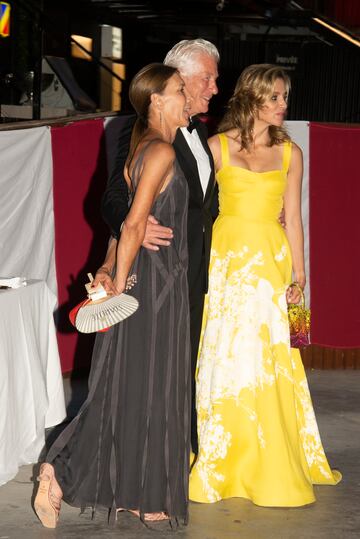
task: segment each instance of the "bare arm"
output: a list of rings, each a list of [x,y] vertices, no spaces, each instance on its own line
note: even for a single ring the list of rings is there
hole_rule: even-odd
[[[171,228],[160,225],[154,216],[149,215],[146,228],[145,236],[142,245],[149,250],[158,251],[160,246],[169,246],[173,237],[173,232]]]
[[[221,159],[221,151],[220,140],[217,134],[208,139],[208,144],[212,154],[214,162],[215,170],[216,173],[222,166]]]
[[[101,267],[97,270],[92,286],[95,287],[100,283],[105,289],[108,294],[111,293],[116,294],[116,289],[112,280],[111,276],[113,269],[115,265],[117,240],[113,237],[111,237],[108,244],[108,249],[103,263]]]
[[[287,180],[287,187],[284,196],[284,206],[286,225],[286,231],[292,255],[293,265],[293,271],[295,279],[303,289],[306,282],[304,259],[304,244],[303,229],[301,213],[301,193],[303,169],[303,159],[301,149],[295,144],[293,144],[291,160]],[[293,289],[289,295],[288,300],[296,302],[299,298],[298,294]]]
[[[118,239],[120,236],[120,228],[126,217],[129,210],[128,205],[129,196],[128,189],[124,176],[124,169],[126,160],[129,150],[129,145],[131,134],[135,119],[134,115],[124,119],[124,124],[119,138],[115,164],[112,172],[108,179],[107,186],[102,199],[101,206],[101,210],[103,218],[108,225],[113,236]],[[149,216],[148,223],[144,239],[143,246],[151,250],[158,250],[160,246],[166,246],[170,245],[173,234],[171,228],[159,225],[153,216]],[[112,263],[115,264],[115,258]],[[106,260],[103,265],[106,265]]]
[[[118,294],[121,293],[125,288],[128,275],[136,255],[144,239],[149,215],[154,202],[172,169],[175,157],[175,152],[171,145],[163,142],[156,142],[151,145],[145,154],[143,167],[141,173],[140,178],[130,210],[124,222],[118,247],[116,260],[117,264],[117,268],[114,283]]]
[[[160,225],[153,215],[149,215],[147,222],[145,236],[142,245],[147,249],[155,251],[159,250],[159,246],[169,246],[173,237],[172,229],[161,225]],[[112,293],[116,294],[116,289],[111,276],[116,260],[116,254],[117,238],[111,237],[109,241],[108,248],[104,261],[101,267],[97,271],[92,286],[96,287],[100,282],[109,295]]]

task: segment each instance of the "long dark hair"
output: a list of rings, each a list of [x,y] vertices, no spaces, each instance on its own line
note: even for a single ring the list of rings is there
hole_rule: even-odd
[[[130,161],[140,140],[148,126],[148,114],[151,101],[151,95],[155,93],[161,94],[165,90],[168,80],[177,72],[176,68],[159,63],[152,63],[142,68],[134,77],[130,85],[129,94],[130,101],[137,114],[137,119],[134,125],[131,138],[128,162]]]

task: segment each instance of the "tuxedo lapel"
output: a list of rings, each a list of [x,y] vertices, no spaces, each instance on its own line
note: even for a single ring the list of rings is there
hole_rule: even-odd
[[[173,145],[175,149],[178,161],[188,182],[190,193],[202,202],[204,197],[200,179],[196,160],[180,129],[178,129]]]
[[[202,124],[201,120],[197,120],[198,124],[197,127],[197,131],[201,142],[209,158],[211,169],[209,180],[204,198],[204,205],[206,205],[206,202],[211,199],[211,196],[213,192],[215,184],[215,179],[214,166],[213,157],[211,151],[207,142],[207,131]]]

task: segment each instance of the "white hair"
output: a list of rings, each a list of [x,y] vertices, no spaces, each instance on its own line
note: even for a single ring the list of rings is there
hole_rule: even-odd
[[[220,57],[218,50],[214,44],[201,38],[191,40],[183,40],[174,45],[171,50],[167,54],[163,63],[178,69],[180,73],[184,73],[189,74],[196,70],[196,57],[200,55],[206,55],[212,57],[218,64]]]

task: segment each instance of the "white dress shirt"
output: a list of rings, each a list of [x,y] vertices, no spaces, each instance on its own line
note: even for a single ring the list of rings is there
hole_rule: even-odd
[[[201,184],[204,197],[206,192],[211,172],[211,168],[208,155],[205,150],[197,132],[195,128],[190,134],[186,127],[179,128],[180,129],[196,160]]]

